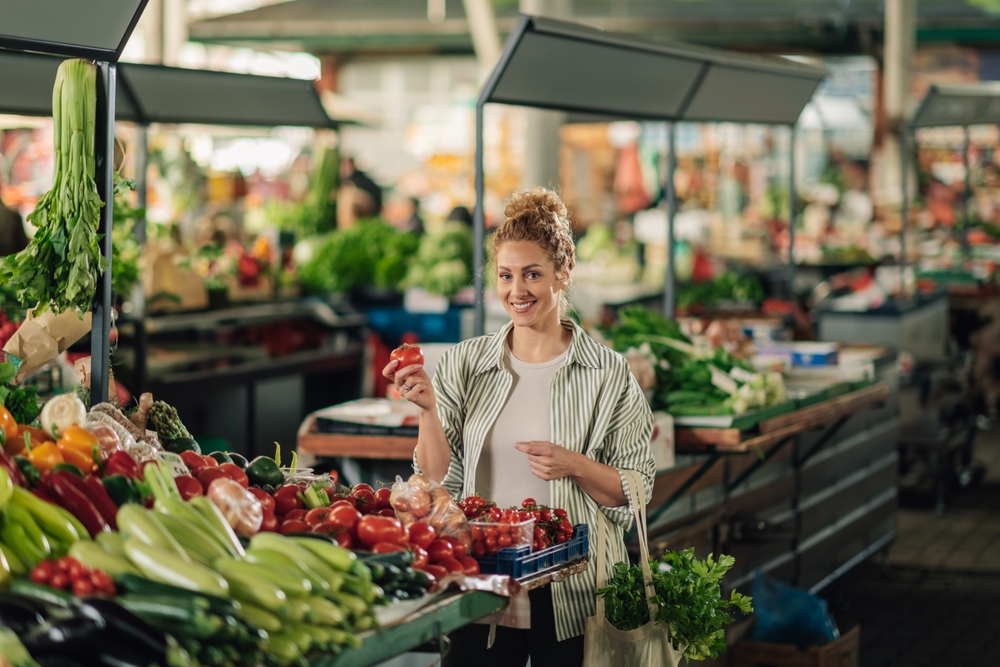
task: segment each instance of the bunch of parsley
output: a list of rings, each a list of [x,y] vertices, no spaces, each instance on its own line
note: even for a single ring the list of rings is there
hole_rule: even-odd
[[[695,559],[694,548],[679,552],[667,551],[660,560],[649,559],[655,593],[652,601],[659,607],[655,617],[655,623],[668,623],[674,648],[685,647],[684,656],[690,660],[714,659],[726,648],[725,627],[734,621],[733,614],[737,611],[747,614],[752,613],[751,598],[733,590],[728,600],[722,597],[720,584],[724,575],[735,563],[734,557],[723,555],[716,562],[710,554],[705,560]],[[614,569],[614,576],[607,586],[597,591],[604,597],[606,618],[617,628],[626,631],[636,629],[649,621],[641,567],[618,562]]]
[[[5,362],[0,364],[0,404],[8,409],[18,424],[32,424],[41,412],[38,400],[38,390],[36,386],[30,386],[18,387],[11,384],[16,374],[16,369],[12,364]]]

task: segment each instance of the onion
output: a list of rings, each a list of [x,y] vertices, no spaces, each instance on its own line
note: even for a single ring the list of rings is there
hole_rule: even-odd
[[[74,425],[83,425],[87,419],[87,412],[86,407],[80,399],[74,394],[62,394],[50,399],[42,409],[40,419],[43,429],[47,433],[58,439],[67,428]]]
[[[206,495],[220,510],[228,523],[239,536],[251,537],[258,532],[262,524],[263,518],[263,509],[259,500],[236,481],[226,478],[220,478],[213,481],[210,485]]]

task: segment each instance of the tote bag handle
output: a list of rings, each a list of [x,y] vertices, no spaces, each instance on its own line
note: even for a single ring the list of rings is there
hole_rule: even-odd
[[[632,502],[632,510],[636,525],[644,583],[651,622],[654,621],[658,606],[650,599],[655,595],[649,563],[648,542],[646,519],[646,502],[644,488],[640,475],[634,470],[624,470],[623,474]],[[607,563],[609,559],[608,546],[609,541],[606,536],[610,522],[599,507],[597,513],[596,538],[598,542],[596,549],[596,577],[598,590],[607,586]],[[598,618],[605,618],[605,604],[603,595],[597,595],[596,612]]]

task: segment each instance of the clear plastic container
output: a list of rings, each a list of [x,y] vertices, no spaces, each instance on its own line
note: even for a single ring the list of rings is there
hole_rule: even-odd
[[[501,549],[509,547],[525,547],[532,548],[535,519],[533,518],[517,523],[506,523],[478,520],[469,522],[472,533],[472,555],[478,557],[491,556]]]

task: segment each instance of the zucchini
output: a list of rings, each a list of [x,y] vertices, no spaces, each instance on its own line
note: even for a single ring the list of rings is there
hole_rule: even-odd
[[[36,584],[28,579],[14,578],[9,583],[8,591],[14,593],[26,596],[57,607],[70,608],[74,607],[75,599],[71,594],[48,587]]]
[[[244,600],[260,606],[279,615],[285,615],[289,612],[288,599],[284,592],[274,584],[269,581],[246,575],[242,572],[229,571],[221,574],[228,584],[231,595],[239,600]]]
[[[202,593],[224,597],[229,594],[229,586],[226,580],[217,573],[201,565],[187,561],[165,550],[141,542],[135,539],[128,539],[125,543],[126,556],[146,577],[162,583],[167,583]],[[124,509],[132,506],[126,505]]]
[[[353,633],[339,628],[332,628],[328,630],[332,640],[332,642],[340,646],[356,649],[360,649],[362,647],[362,643],[359,637]]]
[[[317,597],[312,597],[307,600],[311,610],[313,622],[317,625],[337,626],[344,622],[345,618],[345,614],[343,610],[328,599]]]
[[[125,544],[124,548],[126,557],[134,561],[128,550],[128,543],[141,544],[169,553],[191,565],[191,558],[187,553],[158,520],[154,513],[146,511],[143,507],[132,504],[127,504],[119,509],[116,519]]]
[[[98,543],[91,541],[77,541],[69,549],[69,554],[85,566],[92,569],[99,569],[105,572],[113,578],[126,574],[138,574],[138,570],[125,558],[105,551]]]
[[[312,635],[303,629],[301,625],[297,624],[286,626],[285,631],[280,635],[285,637],[294,643],[302,654],[306,654],[309,650],[312,644]]]
[[[292,542],[308,550],[330,567],[336,571],[343,572],[349,572],[357,557],[352,551],[328,542],[298,538],[291,538]]]
[[[252,547],[247,551],[246,560],[249,562],[299,573],[309,580],[314,593],[327,593],[331,591],[331,583],[313,570],[303,562],[289,555],[268,549]]]
[[[342,607],[346,611],[355,617],[359,617],[367,613],[369,606],[362,598],[343,592],[339,592],[335,594],[331,593],[330,597]]]
[[[256,563],[225,558],[214,561],[213,567],[218,571],[224,574],[228,572],[241,572],[250,577],[258,577],[268,580],[282,590],[288,598],[306,598],[312,593],[312,583],[301,573],[277,567],[267,566]]]
[[[209,610],[213,613],[219,615],[226,615],[239,614],[240,604],[230,597],[222,597],[200,593],[195,593],[190,590],[159,582],[140,576],[128,574],[116,578],[116,584],[119,590],[139,595],[158,596],[168,596],[184,598],[194,597],[206,600],[209,604]]]
[[[311,622],[312,608],[307,600],[300,599],[288,600],[289,611],[287,615],[288,620],[292,622],[299,622],[304,621]]]
[[[259,606],[249,603],[242,603],[239,617],[246,623],[269,633],[278,632],[282,629],[282,622],[276,615]]]
[[[329,584],[334,577],[334,568],[326,563],[324,558],[317,556],[309,547],[305,547],[300,543],[276,533],[259,533],[251,539],[252,546],[275,551],[285,554],[304,566],[312,570]],[[321,545],[321,542],[309,542],[309,544]]]
[[[124,541],[120,532],[102,531],[93,540],[107,552],[117,556],[124,557]]]
[[[273,655],[278,665],[284,666],[294,664],[303,657],[301,652],[295,642],[285,635],[281,634],[275,634],[270,636],[267,648],[268,653]]]

